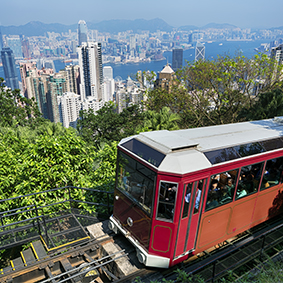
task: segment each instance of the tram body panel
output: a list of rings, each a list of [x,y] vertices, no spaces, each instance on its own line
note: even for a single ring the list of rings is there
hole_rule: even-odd
[[[244,198],[240,200],[235,201],[233,205],[233,209],[229,224],[227,231],[227,235],[235,234],[233,235],[238,234],[250,228],[251,227],[252,219],[256,203],[257,195],[252,195]]]
[[[158,174],[157,178],[155,196],[155,200],[153,213],[152,220],[151,239],[151,243],[149,249],[149,253],[151,253],[169,258],[171,258],[173,253],[176,240],[176,229],[178,221],[180,210],[181,201],[178,196],[182,194],[182,187],[180,184],[181,177]],[[170,202],[166,197],[170,197],[166,194],[168,193],[167,188],[176,186],[174,202]]]
[[[133,236],[139,241],[141,245],[148,249],[149,245],[150,234],[151,226],[151,219],[141,208],[122,193],[115,189],[115,199],[116,197],[113,214],[120,222],[122,226],[132,233]]]
[[[227,227],[232,213],[232,209],[229,204],[225,207],[221,206],[210,211],[206,212],[202,215],[198,241],[197,246],[198,250],[204,250],[212,246],[221,242],[227,238]]]
[[[261,191],[258,196],[256,205],[252,221],[253,225],[256,225],[273,217],[281,213],[282,213],[283,205],[283,185],[277,185],[272,188]]]

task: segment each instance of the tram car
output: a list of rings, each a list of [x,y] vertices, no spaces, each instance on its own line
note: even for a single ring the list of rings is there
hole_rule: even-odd
[[[283,161],[283,116],[272,119],[173,131],[164,130],[151,132],[145,132],[122,140],[118,146],[117,168],[113,214],[110,218],[109,227],[116,233],[120,231],[136,247],[138,260],[145,265],[153,267],[167,268],[203,251],[275,216],[282,213],[283,193],[282,177]]]

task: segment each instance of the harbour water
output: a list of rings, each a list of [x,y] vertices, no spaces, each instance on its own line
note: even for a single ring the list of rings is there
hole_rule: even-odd
[[[216,59],[218,55],[223,55],[228,54],[234,56],[237,52],[241,52],[245,57],[250,58],[256,54],[255,48],[257,48],[263,43],[268,43],[268,40],[258,40],[256,41],[229,41],[217,42],[205,43],[205,58],[209,60],[214,58]],[[142,71],[153,71],[156,73],[160,72],[166,64],[172,62],[172,51],[168,51],[163,54],[165,59],[160,61],[154,61],[141,63],[131,64],[105,64],[105,66],[108,65],[112,66],[113,70],[113,74],[114,78],[121,77],[124,81],[129,76],[135,78],[137,71],[141,70]],[[195,48],[184,50],[183,57],[183,65],[186,64],[186,61],[193,61],[195,56]],[[60,60],[55,60],[54,63],[57,72],[65,67],[65,63]],[[4,73],[2,65],[0,68],[0,77],[4,77]],[[17,65],[19,79],[20,81],[20,75],[18,66]]]

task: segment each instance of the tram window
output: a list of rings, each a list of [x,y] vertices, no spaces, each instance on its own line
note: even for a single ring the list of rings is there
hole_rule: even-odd
[[[257,192],[258,189],[264,163],[265,162],[260,162],[262,163],[259,163],[247,166],[241,168],[240,176],[236,193],[236,199],[238,199],[251,194]]]
[[[195,214],[199,212],[199,207],[202,194],[203,190],[204,180],[200,180],[197,185],[196,197],[195,198],[194,210],[193,214]]]
[[[168,220],[173,221],[174,214],[175,210],[175,205],[177,193],[177,185],[176,183],[172,183],[160,181],[159,194],[159,199],[157,213],[157,218],[167,219]]]
[[[119,161],[117,178],[117,182],[118,188],[122,191],[129,197],[138,203],[146,212],[151,213],[153,197],[154,184],[156,176],[156,173],[149,169],[145,166],[121,152],[118,153]]]
[[[184,206],[183,210],[182,219],[188,216],[189,205],[191,200],[191,196],[193,187],[193,183],[187,183],[189,184],[185,184],[185,189],[184,187],[185,193],[185,194],[183,202],[183,208]]]
[[[237,184],[238,169],[234,170],[232,170],[220,173],[221,174],[214,175],[211,177],[209,190],[208,193],[206,205],[206,211],[224,204],[231,202],[233,199],[235,188],[236,182]]]
[[[267,161],[264,174],[263,174],[261,186],[261,190],[274,186],[282,182],[283,159],[282,157],[281,157],[279,158],[278,158],[270,160]]]

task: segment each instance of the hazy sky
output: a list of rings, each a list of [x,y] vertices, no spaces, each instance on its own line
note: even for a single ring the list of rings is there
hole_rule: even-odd
[[[268,27],[266,28],[283,26],[283,0],[179,0],[75,0],[49,0],[45,1],[31,0],[9,0],[7,1],[1,1],[0,9],[1,11],[0,24],[4,26],[25,24],[31,21],[39,21],[46,23],[76,24],[81,19],[90,22],[98,22],[103,20],[118,19],[128,19],[132,20],[142,18],[147,19],[160,18],[176,28],[182,25],[191,25],[202,26],[211,22],[218,23],[227,23],[235,25],[242,28],[249,27]]]

